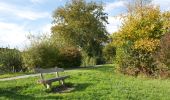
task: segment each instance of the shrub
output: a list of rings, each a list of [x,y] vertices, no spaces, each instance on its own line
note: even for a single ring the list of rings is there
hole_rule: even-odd
[[[23,60],[25,67],[29,69],[37,67],[45,68],[49,68],[57,66],[57,63],[59,62],[57,62],[59,58],[59,50],[54,46],[47,42],[45,42],[41,41],[41,42],[38,43],[38,42],[31,46],[31,47],[24,51],[22,56],[23,58]]]
[[[18,72],[22,70],[22,61],[21,52],[19,50],[15,49],[1,48],[0,49],[0,68],[1,72]]]
[[[121,27],[119,31],[115,34],[114,35],[112,45],[113,43],[116,47],[116,60],[118,67],[117,67],[121,72],[135,75],[140,73],[144,73],[144,74],[149,76],[158,74],[157,73],[157,71],[158,67],[155,60],[155,54],[159,48],[161,39],[168,30],[168,24],[164,22],[169,21],[167,16],[166,18],[165,13],[160,12],[160,9],[149,5],[144,5],[142,9],[138,7],[134,8],[132,12],[130,12],[125,16],[123,17],[124,19],[123,25]]]
[[[60,53],[59,55],[60,59],[58,59],[57,64],[59,67],[71,68],[72,67],[79,67],[81,64],[81,57],[82,59],[81,53],[77,48],[73,47],[63,47],[65,48],[61,48],[60,51],[59,49]]]
[[[98,56],[94,58],[96,59],[95,62],[96,62],[95,65],[107,64],[106,63],[106,61],[104,57],[102,56]]]
[[[80,66],[81,62],[81,54],[79,50],[73,47],[69,47],[61,46],[60,47],[53,44],[49,39],[43,38],[44,39],[36,40],[32,41],[32,43],[30,47],[24,51],[22,56],[23,58],[24,67],[28,69],[29,70],[31,70],[36,67],[47,68],[56,67],[63,67],[67,68],[72,67],[76,67]]]
[[[93,57],[85,56],[87,57],[84,56],[82,60],[82,62],[81,66],[83,67],[92,66],[96,65],[96,59]]]
[[[82,61],[81,66],[84,67],[85,67],[89,66],[87,67],[92,66],[99,64],[104,63],[104,59],[101,58],[103,57],[94,57],[87,54],[86,52],[82,51],[81,50],[82,57]]]
[[[116,53],[116,48],[110,44],[109,44],[105,46],[103,50],[103,54],[104,58],[107,63],[113,63]]]
[[[160,61],[166,65],[166,66],[170,68],[170,33],[166,34],[165,35],[161,40],[160,45],[160,49],[158,53],[158,57],[159,61]]]

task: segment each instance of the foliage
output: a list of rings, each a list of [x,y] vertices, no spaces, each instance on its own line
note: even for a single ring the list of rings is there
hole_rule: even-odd
[[[170,33],[166,34],[165,34],[164,38],[163,36],[161,40],[160,47],[159,55],[158,59],[161,59],[159,61],[163,62],[165,64],[170,68],[170,50],[169,52],[170,48]]]
[[[59,54],[60,58],[57,62],[57,65],[60,67],[65,67],[69,68],[74,67],[79,67],[81,64],[81,59],[82,57],[80,51],[74,47],[63,47],[65,48],[61,48],[59,51],[61,52]]]
[[[159,45],[159,41],[160,43],[159,39],[154,39],[150,38],[152,39],[144,38],[143,39],[136,41],[135,41],[134,45],[134,49],[148,52],[152,52],[156,50]]]
[[[95,57],[91,57],[89,56],[84,52],[82,52],[82,57],[83,55],[82,59],[82,63],[81,66],[85,67],[89,66],[93,66],[96,65],[97,62],[96,61]]]
[[[91,57],[86,53],[82,51],[81,54],[82,52],[82,62],[81,66],[83,67],[88,66],[92,66],[96,65],[105,64],[106,63],[104,58],[101,54],[101,56]]]
[[[45,36],[41,37],[32,39],[31,44],[31,46],[23,52],[23,61],[26,68],[31,69],[37,67],[45,68],[58,67],[67,67],[65,68],[72,67],[76,67],[80,66],[81,62],[81,54],[79,50],[73,47],[68,46],[68,48],[66,45],[64,46],[55,45],[53,41],[51,41],[51,38]]]
[[[57,61],[59,58],[59,50],[54,46],[53,46],[49,40],[45,38],[39,38],[41,39],[37,39],[33,41],[32,42],[31,46],[23,52],[23,56],[22,54],[23,58],[24,66],[29,69],[37,67],[46,68],[54,67],[57,66]]]
[[[19,50],[15,49],[4,48],[0,48],[0,72],[18,72],[22,70],[22,61],[21,52]]]
[[[116,48],[110,44],[109,44],[105,46],[103,50],[103,55],[107,63],[112,63],[114,60],[116,53]]]
[[[48,100],[46,99],[54,100],[58,99],[67,100],[79,100],[85,99],[88,100],[141,100],[169,100],[170,98],[169,93],[170,95],[169,83],[170,85],[170,80],[166,80],[143,78],[136,78],[119,74],[115,73],[114,74],[114,69],[113,65],[101,65],[103,66],[92,68],[83,68],[67,71],[63,74],[72,76],[66,80],[66,86],[68,85],[72,88],[74,88],[74,90],[69,92],[61,92],[63,93],[54,92],[48,93],[44,91],[44,86],[36,83],[36,81],[40,78],[38,77],[32,77],[24,79],[22,79],[7,81],[0,82],[0,99],[3,100],[14,100],[12,99],[19,100]],[[49,78],[56,77],[53,75],[55,74],[51,74],[46,76]],[[54,82],[52,86],[56,87],[59,83],[58,82]]]
[[[108,34],[105,27],[105,23],[107,23],[107,14],[103,12],[103,6],[94,2],[87,3],[85,0],[70,0],[72,1],[68,3],[63,7],[61,7],[55,10],[53,15],[54,21],[54,25],[52,28],[52,36],[55,41],[56,38],[60,39],[58,38],[65,39],[63,40],[69,44],[70,44],[74,45],[79,48],[84,52],[90,57],[93,57],[101,55],[103,43],[107,41],[107,34]]]
[[[132,69],[133,69],[134,75],[138,74],[139,72],[142,73],[149,75],[153,75],[155,74],[157,69],[157,65],[155,64],[155,60],[154,55],[157,51],[159,49],[160,41],[161,37],[168,31],[168,27],[167,20],[169,23],[169,18],[165,16],[169,15],[165,12],[162,13],[158,7],[155,7],[151,5],[146,4],[139,6],[137,6],[141,4],[134,4],[134,9],[130,9],[127,15],[123,16],[124,21],[123,24],[118,33],[114,36],[113,43],[117,48],[117,55],[118,68],[125,73],[126,73],[130,72],[127,70]],[[138,1],[142,1],[144,0],[140,0]]]

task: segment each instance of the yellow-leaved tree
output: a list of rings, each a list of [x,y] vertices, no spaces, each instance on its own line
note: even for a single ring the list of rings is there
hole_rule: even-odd
[[[159,8],[145,1],[148,1],[146,0],[136,0],[139,2],[133,2],[129,3],[131,4],[128,8],[128,13],[124,16],[123,17],[123,24],[118,32],[114,35],[112,44],[114,44],[115,45],[117,49],[116,53],[117,68],[124,73],[132,74],[133,75],[137,75],[141,73],[148,75],[156,75],[157,70],[159,70],[155,61],[154,56],[157,51],[159,48],[160,41],[161,37],[168,33],[169,29],[170,21],[168,15],[169,17],[170,12],[161,12]]]

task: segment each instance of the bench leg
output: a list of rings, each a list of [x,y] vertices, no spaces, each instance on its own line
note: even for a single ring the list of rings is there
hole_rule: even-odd
[[[63,84],[61,82],[61,81],[59,81],[59,85]]]
[[[59,83],[60,85],[64,85],[64,80],[60,80]]]
[[[46,87],[47,89],[51,89],[51,83],[48,83],[47,85],[46,83]]]
[[[61,84],[64,85],[64,80],[61,80]]]
[[[46,86],[46,84],[42,84],[44,85],[45,88]]]

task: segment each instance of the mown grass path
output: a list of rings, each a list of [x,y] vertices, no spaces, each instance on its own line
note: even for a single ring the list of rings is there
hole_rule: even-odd
[[[65,81],[68,83],[75,89],[73,91],[66,93],[46,92],[44,89],[43,85],[37,84],[36,81],[40,78],[38,77],[32,77],[24,79],[13,80],[9,81],[0,82],[0,99],[3,100],[48,100],[46,99],[53,100],[59,99],[72,100],[170,100],[170,80],[149,79],[143,78],[136,78],[115,73],[114,70],[114,66],[110,65],[104,65],[100,67],[90,68],[84,68],[68,71],[63,74],[66,74],[71,76],[71,78]],[[52,85],[57,87],[58,83],[57,82]],[[53,75],[49,75],[46,77],[54,77]]]

